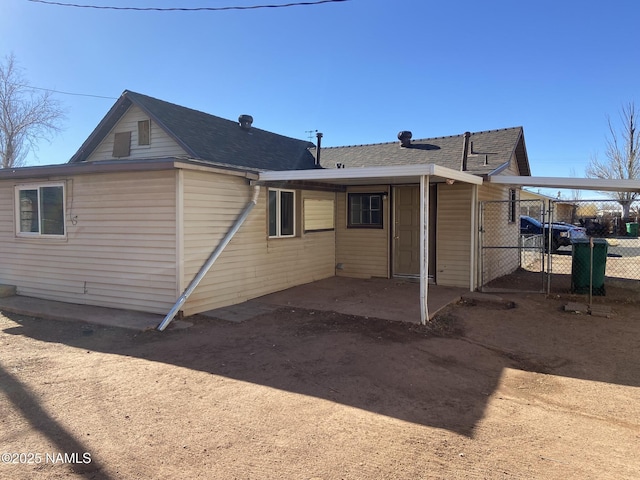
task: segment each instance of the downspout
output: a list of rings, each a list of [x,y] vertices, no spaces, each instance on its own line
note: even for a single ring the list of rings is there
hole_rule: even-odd
[[[240,228],[253,208],[257,204],[260,188],[257,184],[254,188],[253,196],[233,225],[226,234],[197,274],[193,279],[170,311],[159,325],[157,326],[157,330],[162,331],[169,325],[188,298],[196,288],[225,248]]]

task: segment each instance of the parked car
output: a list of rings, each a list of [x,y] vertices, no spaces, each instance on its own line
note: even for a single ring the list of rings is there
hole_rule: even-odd
[[[551,225],[551,252],[555,252],[562,246],[568,246],[572,244],[573,240],[587,237],[585,228],[561,222],[553,222]],[[536,219],[528,216],[520,216],[520,233],[524,235],[543,235],[545,248],[545,252],[549,250],[548,245],[549,238],[548,227],[548,222],[544,225]]]

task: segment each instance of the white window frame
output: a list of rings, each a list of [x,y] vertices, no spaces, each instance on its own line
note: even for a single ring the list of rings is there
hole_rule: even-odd
[[[269,188],[267,192],[267,226],[269,238],[291,238],[296,236],[296,191],[294,190],[274,188]],[[292,230],[292,234],[282,234],[282,224],[281,220],[282,216],[281,205],[282,192],[288,192],[293,194]],[[276,207],[275,218],[276,234],[271,236],[270,227],[270,220],[272,215],[270,201],[270,192],[276,192]]]
[[[15,228],[16,236],[26,238],[58,238],[56,239],[66,238],[67,231],[66,224],[66,186],[64,182],[46,182],[40,183],[16,185],[14,190],[15,208]],[[41,193],[41,189],[48,187],[62,187],[62,218],[63,234],[52,234],[42,233],[42,222]],[[21,216],[20,191],[36,190],[38,201],[38,232],[27,232],[21,231]]]

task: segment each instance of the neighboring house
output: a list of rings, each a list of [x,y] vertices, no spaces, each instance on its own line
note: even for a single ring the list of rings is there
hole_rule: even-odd
[[[552,218],[553,222],[562,222],[574,224],[578,222],[577,213],[578,204],[576,202],[560,200],[546,195],[531,191],[523,188],[520,193],[521,205],[521,214],[531,216],[535,218],[542,219],[542,210],[544,210],[545,220],[547,220],[550,212],[552,213]]]
[[[477,204],[484,200],[505,200],[503,215],[486,225],[494,236],[519,227],[508,206],[517,196],[509,186],[483,184],[483,179],[498,175],[530,175],[522,127],[413,141],[405,134],[401,142],[321,149],[312,144],[255,128],[251,117],[243,114],[237,123],[126,90],[68,164],[0,170],[0,197],[7,206],[0,216],[1,253],[0,283],[15,285],[20,295],[70,302],[160,313],[168,312],[253,197],[257,204],[214,265],[180,309],[186,315],[234,304],[282,289],[336,275],[361,277],[421,276],[426,296],[426,273],[435,284],[477,288]],[[492,275],[508,273],[518,266],[503,259]]]

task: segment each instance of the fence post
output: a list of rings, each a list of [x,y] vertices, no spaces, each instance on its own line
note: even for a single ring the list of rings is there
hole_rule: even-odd
[[[592,306],[593,284],[593,254],[594,246],[593,237],[589,237],[590,255],[590,260],[589,293],[589,304],[590,308]]]

